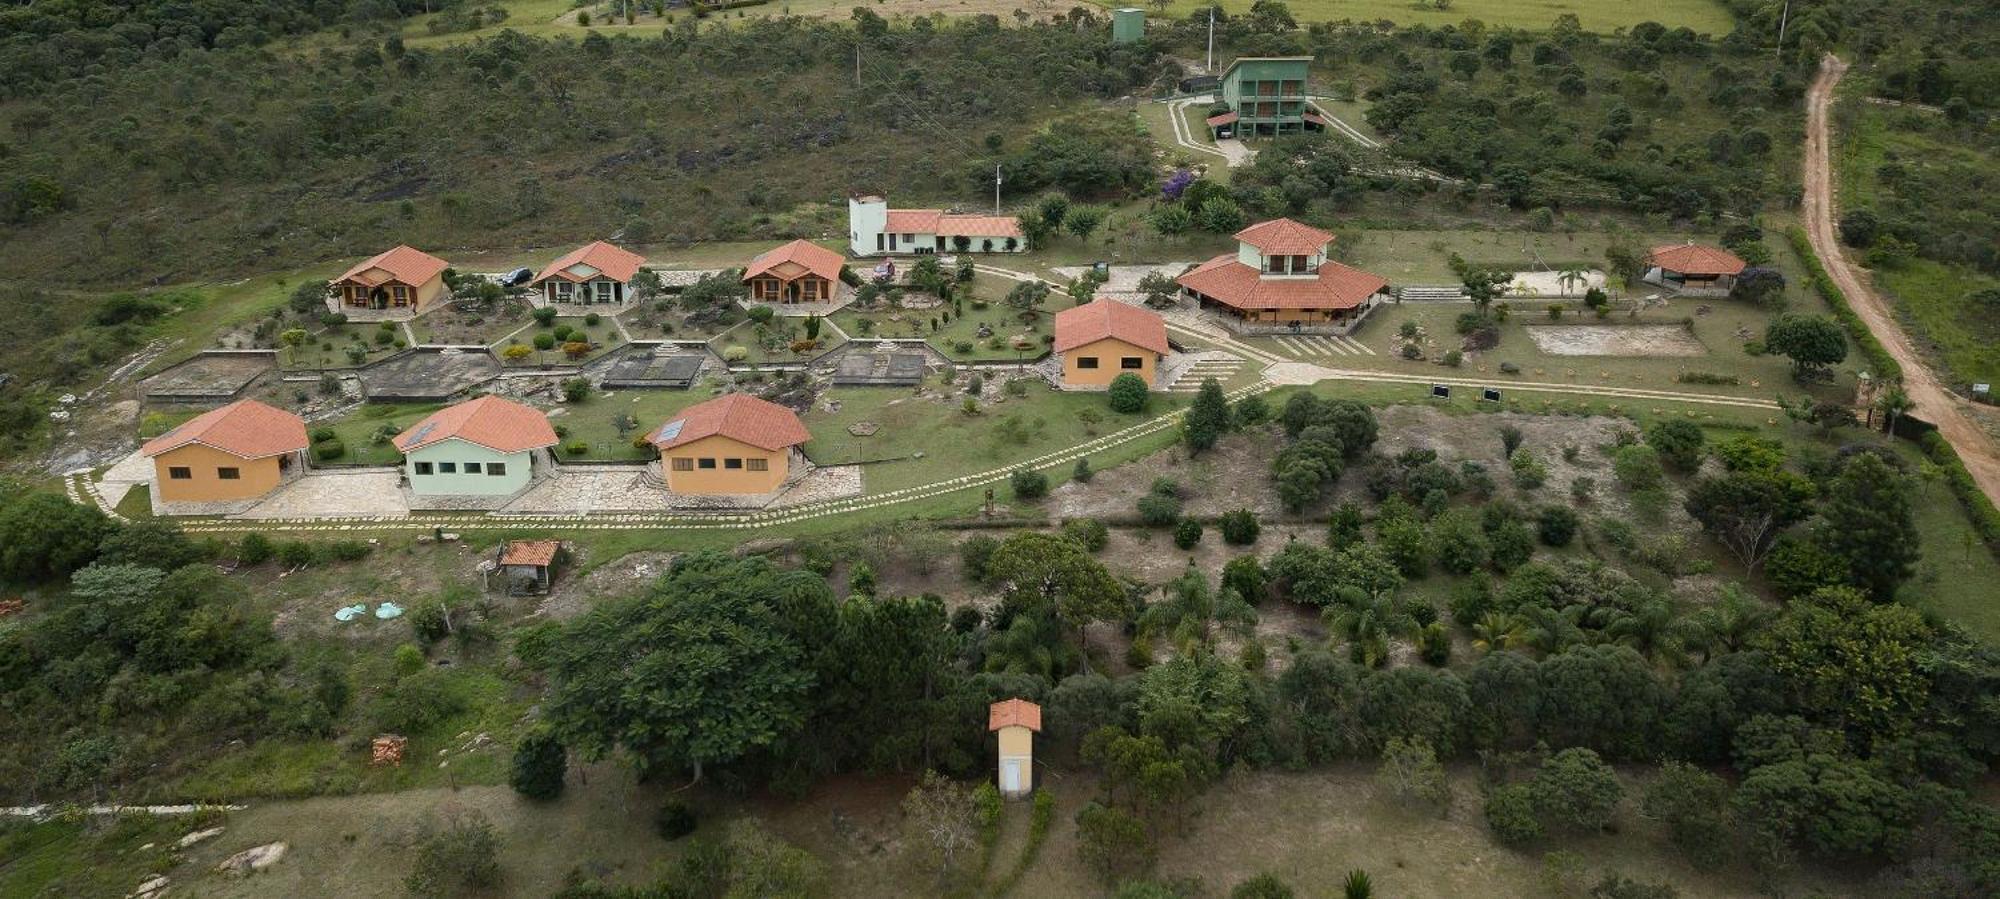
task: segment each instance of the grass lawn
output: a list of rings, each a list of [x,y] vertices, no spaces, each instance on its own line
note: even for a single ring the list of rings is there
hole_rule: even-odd
[[[294,350],[290,348],[281,349],[278,354],[279,366],[286,371],[308,371],[355,368],[399,352],[408,345],[406,333],[399,323],[385,322],[381,323],[353,323],[315,327],[304,344]],[[350,348],[359,347],[363,355],[358,363],[350,353]]]
[[[823,327],[815,344],[801,354],[790,349],[794,342],[804,340],[805,318],[779,316],[766,326],[746,319],[708,341],[715,352],[726,359],[754,364],[804,363],[846,342],[835,329]],[[730,349],[741,347],[747,353],[739,359],[731,359]]]
[[[1925,354],[1943,365],[1945,376],[1962,390],[1971,383],[2000,381],[2000,315],[1993,310],[1970,308],[1965,298],[1975,290],[2000,285],[2000,281],[1968,267],[1919,258],[1898,269],[1873,270],[1875,286],[1893,301],[1905,328]],[[1925,114],[1888,108],[1849,97],[1843,99],[1836,136],[1839,155],[1836,166],[1841,209],[1874,208],[1879,214],[1887,204],[1878,170],[1893,158],[1906,166],[1954,163],[1975,166],[1990,165],[1990,161],[1964,146],[1937,139],[1918,129],[1897,127],[1892,116]],[[1850,258],[1860,259],[1863,251],[1849,250]]]
[[[1286,5],[1300,22],[1349,20],[1357,22],[1389,21],[1402,26],[1425,25],[1433,27],[1458,24],[1473,18],[1493,27],[1514,27],[1540,31],[1549,28],[1560,14],[1575,14],[1584,30],[1603,33],[1649,21],[1660,22],[1670,28],[1682,26],[1720,38],[1733,28],[1732,18],[1722,4],[1713,0],[1667,0],[1646,4],[1631,4],[1605,0],[1547,0],[1535,3],[1522,3],[1509,0],[1456,0],[1450,3],[1412,2],[1408,0],[1294,0]],[[1148,10],[1151,17],[1182,18],[1203,5],[1192,0],[1176,0],[1163,12]],[[1221,5],[1232,16],[1249,12],[1252,0],[1222,0]]]
[[[1072,304],[1068,295],[1052,291],[1032,323],[1023,325],[1016,309],[1005,304],[1002,298],[1015,282],[989,274],[974,277],[971,296],[964,305],[964,315],[944,320],[949,308],[919,309],[860,312],[851,308],[832,315],[833,324],[852,338],[923,338],[939,352],[956,361],[1033,361],[1049,352],[1045,337],[1051,334],[1053,312]],[[1028,342],[1025,348],[1015,346],[1017,338]],[[931,331],[931,321],[938,320],[939,330]],[[989,332],[985,338],[979,335],[983,327]]]
[[[315,454],[314,461],[366,464],[388,464],[400,461],[401,455],[387,439],[377,444],[372,438],[380,431],[390,431],[390,436],[413,425],[442,406],[430,404],[371,404],[362,406],[349,416],[330,423],[317,421],[309,426],[309,431],[330,428],[345,447],[345,453],[336,459],[322,460]]]
[[[533,348],[536,335],[547,333],[557,340],[553,349],[528,358],[535,360],[544,356],[551,361],[559,360],[567,364],[582,364],[596,359],[619,348],[627,342],[610,317],[601,316],[596,324],[589,324],[584,316],[558,316],[546,328],[530,320],[519,330],[495,340],[491,347],[498,353],[510,345],[519,344]],[[577,357],[567,357],[562,348],[566,342],[577,340],[577,333],[586,335],[591,347],[587,353]],[[555,332],[567,327],[573,335],[566,338],[557,336]]]
[[[54,820],[38,824],[9,819],[0,826],[0,897],[55,896],[122,896],[153,874],[171,867],[170,844],[195,827],[188,819],[129,814],[125,816]]]
[[[686,407],[713,397],[712,384],[705,382],[689,390],[649,390],[631,389],[596,395],[579,404],[565,405],[551,412],[550,422],[564,432],[563,447],[579,441],[588,442],[590,449],[582,458],[604,460],[647,461],[656,455],[650,447],[636,447],[632,441],[649,433]],[[629,416],[636,425],[621,434],[616,421],[622,416]]]
[[[411,320],[410,327],[419,344],[491,345],[533,321],[529,316],[531,305],[524,300],[510,299],[501,302],[491,312],[461,313],[448,305]]]

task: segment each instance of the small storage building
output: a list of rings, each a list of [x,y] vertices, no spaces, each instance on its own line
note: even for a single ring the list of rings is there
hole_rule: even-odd
[[[1033,738],[1041,728],[1041,710],[1038,705],[1021,698],[1013,698],[994,703],[989,707],[989,731],[997,733],[998,749],[998,784],[1002,795],[1011,798],[1024,797],[1033,790]]]

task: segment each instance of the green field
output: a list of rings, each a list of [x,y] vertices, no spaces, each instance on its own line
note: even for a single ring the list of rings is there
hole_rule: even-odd
[[[1530,3],[1511,0],[1458,0],[1426,2],[1411,0],[1292,0],[1286,4],[1299,22],[1318,21],[1391,22],[1403,26],[1424,25],[1433,27],[1459,24],[1467,20],[1479,20],[1491,26],[1546,29],[1562,14],[1575,14],[1584,30],[1605,33],[1651,21],[1674,27],[1684,26],[1719,38],[1733,29],[1732,19],[1722,4],[1713,0],[1665,0],[1642,4],[1614,2],[1610,0],[1539,0]],[[1191,0],[1175,0],[1163,15],[1178,19],[1205,5]],[[1221,0],[1220,5],[1231,14],[1248,13],[1252,0]]]

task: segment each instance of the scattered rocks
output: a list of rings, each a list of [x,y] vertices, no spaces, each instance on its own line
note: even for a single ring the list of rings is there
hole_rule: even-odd
[[[869,421],[859,421],[850,425],[847,429],[851,435],[859,437],[869,437],[877,433],[880,427],[877,423]]]
[[[186,835],[177,841],[175,845],[175,849],[184,849],[223,833],[226,828],[219,826],[196,831]]]
[[[140,883],[131,893],[127,894],[127,899],[151,899],[164,894],[170,882],[168,877],[164,875],[156,875]]]
[[[289,846],[283,842],[273,842],[242,851],[228,857],[218,864],[215,869],[218,872],[238,876],[242,876],[268,868],[281,860]]]

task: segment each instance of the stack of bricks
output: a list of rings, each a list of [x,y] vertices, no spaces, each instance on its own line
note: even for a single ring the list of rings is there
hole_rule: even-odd
[[[384,735],[375,738],[372,742],[371,765],[377,766],[388,765],[401,765],[407,748],[407,738],[402,736]]]

